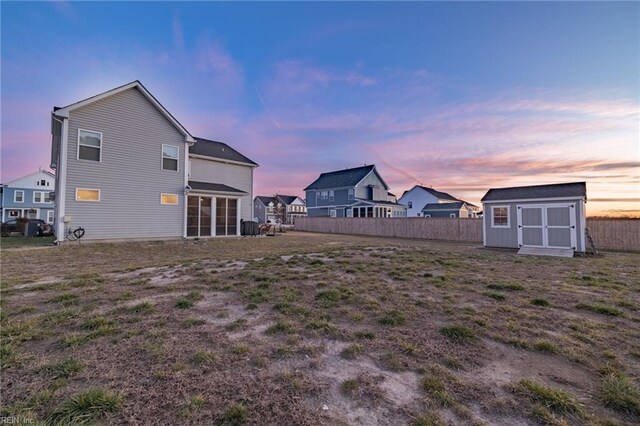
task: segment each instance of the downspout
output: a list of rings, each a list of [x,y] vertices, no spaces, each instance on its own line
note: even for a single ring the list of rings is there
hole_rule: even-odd
[[[68,118],[59,118],[52,114],[52,118],[61,123],[62,127],[58,157],[58,163],[56,169],[56,194],[54,214],[55,218],[56,238],[56,245],[65,241],[65,226],[64,219],[66,211],[65,207],[66,201],[67,158],[68,148]]]

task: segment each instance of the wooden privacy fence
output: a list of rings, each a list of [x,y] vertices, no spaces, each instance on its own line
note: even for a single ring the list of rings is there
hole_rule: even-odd
[[[483,236],[482,227],[482,219],[434,218],[338,218],[316,217],[298,217],[295,222],[295,229],[300,231],[389,237],[412,238],[482,243]],[[640,220],[612,219],[587,219],[587,226],[590,230],[596,245],[599,249],[636,251],[640,251]]]

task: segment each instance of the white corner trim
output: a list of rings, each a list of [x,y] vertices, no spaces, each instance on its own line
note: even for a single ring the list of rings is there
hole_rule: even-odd
[[[68,118],[62,118],[62,131],[60,144],[61,144],[58,154],[59,156],[56,175],[56,180],[58,184],[56,188],[56,194],[55,207],[56,213],[54,218],[56,230],[56,241],[61,242],[65,240],[64,229],[64,218],[66,211],[66,188],[68,153],[68,134],[69,122]]]

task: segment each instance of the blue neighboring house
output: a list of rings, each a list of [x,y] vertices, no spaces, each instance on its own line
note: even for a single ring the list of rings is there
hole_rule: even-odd
[[[388,192],[389,188],[373,164],[360,167],[323,173],[312,183],[305,188],[308,217],[362,217],[366,218],[379,217],[406,217],[406,206],[398,203],[394,195]]]
[[[48,223],[52,224],[54,220],[54,202],[51,196],[55,189],[55,175],[49,171],[39,170],[40,171],[18,178],[0,186],[1,195],[0,198],[0,203],[2,214],[2,222],[21,217],[35,219],[42,219]]]

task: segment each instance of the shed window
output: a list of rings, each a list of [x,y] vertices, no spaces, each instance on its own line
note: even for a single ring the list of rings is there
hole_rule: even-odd
[[[509,208],[506,206],[502,206],[498,207],[492,207],[492,227],[509,227]]]
[[[169,170],[178,171],[178,166],[179,150],[177,146],[168,145],[162,144],[162,170]]]
[[[79,129],[78,132],[78,159],[82,160],[97,161],[101,161],[101,149],[102,133],[98,132]]]

